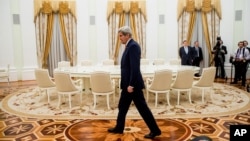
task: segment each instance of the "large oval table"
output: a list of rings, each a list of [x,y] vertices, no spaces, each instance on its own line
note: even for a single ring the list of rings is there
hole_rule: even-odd
[[[94,65],[92,66],[77,66],[65,68],[58,68],[54,70],[57,71],[61,71],[70,72],[71,77],[75,77],[82,78],[83,82],[83,88],[84,88],[86,93],[90,93],[90,84],[89,77],[90,79],[90,74],[95,71],[105,71],[110,72],[111,78],[114,79],[119,79],[120,77],[120,66],[118,65]],[[195,66],[174,65],[173,65],[166,64],[164,65],[141,65],[141,71],[144,79],[148,78],[152,78],[154,76],[154,72],[157,70],[161,70],[166,69],[172,70],[174,76],[175,76],[178,70],[189,69],[195,70],[194,71],[194,73],[196,73],[200,71],[200,68]]]
[[[105,71],[110,72],[111,78],[120,78],[120,66],[118,65],[96,65],[92,66],[78,66],[66,68],[58,68],[55,70],[65,71],[70,73],[72,77],[78,77],[89,78],[91,73],[95,71]],[[176,74],[178,70],[189,69],[195,70],[194,71],[195,73],[199,72],[200,68],[195,66],[174,65],[173,65],[141,65],[141,70],[143,77],[147,78],[148,77],[153,77],[155,71],[158,70],[167,69],[172,70],[173,74]]]

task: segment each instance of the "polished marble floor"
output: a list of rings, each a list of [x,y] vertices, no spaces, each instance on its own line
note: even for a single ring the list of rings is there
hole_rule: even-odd
[[[75,140],[92,141],[148,141],[142,137],[149,132],[142,119],[134,120],[127,120],[124,134],[113,134],[106,132],[107,128],[114,126],[116,120],[102,120],[80,119],[67,120],[51,119],[49,117],[46,119],[19,117],[15,115],[11,115],[1,110],[0,111],[0,140],[3,141],[56,141]],[[154,139],[158,141],[175,141],[179,140],[181,141],[185,140],[189,141],[198,136],[204,135],[210,137],[214,141],[229,141],[229,125],[250,124],[250,107],[249,110],[243,113],[229,116],[217,117],[210,117],[186,119],[182,118],[174,119],[158,119],[157,121],[162,131],[162,135]],[[7,83],[0,83],[0,100],[10,93],[14,92],[20,89],[24,89],[31,85],[36,85],[35,81],[22,81],[18,82],[12,82],[9,88]],[[224,79],[215,79],[216,82],[224,83],[230,86],[230,80],[225,81]],[[238,85],[234,85],[234,86],[244,90],[246,89]]]

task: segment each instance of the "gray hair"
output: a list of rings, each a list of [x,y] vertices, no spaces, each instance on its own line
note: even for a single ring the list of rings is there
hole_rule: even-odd
[[[132,34],[132,31],[130,27],[128,26],[124,26],[118,29],[118,34],[120,32],[124,35],[125,35],[129,34],[131,38]]]

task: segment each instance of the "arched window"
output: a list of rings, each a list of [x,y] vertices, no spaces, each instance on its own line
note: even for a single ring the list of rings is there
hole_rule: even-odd
[[[220,0],[179,0],[178,3],[178,11],[177,15],[178,25],[178,45],[181,45],[182,40],[186,40],[189,42],[187,43],[192,43],[197,40],[198,41],[199,41],[204,53],[204,66],[210,66],[211,63],[213,59],[211,52],[211,51],[217,40],[216,39],[217,37],[220,33],[219,28],[220,30],[221,10],[221,4]]]
[[[75,65],[77,60],[76,28],[75,5],[75,1],[73,0],[68,1],[62,0],[53,1],[41,0],[34,0],[34,19],[36,35],[36,46],[37,50],[38,68],[48,68],[50,75],[53,75],[53,71],[57,66],[58,62],[63,61],[70,61],[71,65]]]

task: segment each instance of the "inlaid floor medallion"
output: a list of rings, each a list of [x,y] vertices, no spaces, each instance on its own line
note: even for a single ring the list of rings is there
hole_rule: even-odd
[[[93,141],[94,138],[95,140],[96,141],[129,141],[134,138],[134,141],[151,141],[151,139],[146,139],[145,140],[144,135],[149,133],[149,130],[145,123],[142,119],[138,119],[140,120],[126,120],[126,126],[123,134],[115,134],[107,132],[107,128],[114,127],[116,123],[116,120],[86,120],[73,124],[66,129],[65,131],[65,135],[68,140],[81,141]],[[171,140],[178,141],[182,141],[186,140],[190,138],[192,134],[192,130],[188,126],[181,122],[169,119],[160,119],[156,121],[159,126],[162,131],[162,132],[161,136],[156,137],[155,140],[160,141],[166,141]]]

